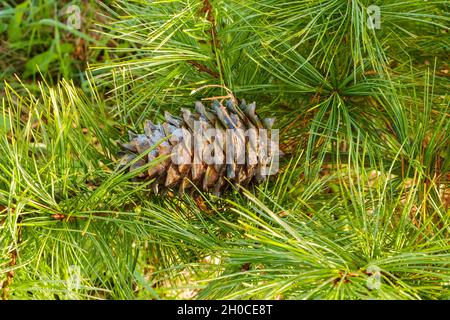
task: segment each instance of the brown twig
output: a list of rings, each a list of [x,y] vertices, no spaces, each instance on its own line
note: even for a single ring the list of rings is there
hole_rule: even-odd
[[[215,18],[213,14],[213,8],[211,2],[208,0],[204,0],[203,5],[199,12],[200,14],[206,15],[206,19],[211,25],[210,31],[211,37],[210,44],[214,55],[217,55],[217,51],[220,49],[221,45],[218,39],[218,35]],[[220,64],[215,63],[216,67],[220,70],[217,72],[205,65],[193,60],[187,60],[187,62],[199,71],[206,73],[212,76],[213,78],[218,79],[220,78],[223,71],[224,70],[222,61],[219,55],[218,59]],[[205,41],[201,41],[202,43]]]
[[[218,36],[217,27],[217,23],[214,16],[213,12],[213,8],[211,2],[208,0],[204,0],[203,3],[203,7],[201,8],[200,13],[206,14],[206,19],[210,22],[211,26],[210,31],[211,37],[211,41],[210,41],[213,52],[216,56],[218,50],[222,47],[221,46]],[[221,75],[224,69],[222,61],[220,57],[218,55],[219,65],[217,66],[220,70],[219,69]]]
[[[55,220],[67,222],[72,222],[76,220],[76,217],[74,217],[66,216],[65,214],[57,213],[52,215],[51,214],[51,218],[55,219]],[[81,217],[80,219],[82,219]]]
[[[2,287],[2,300],[8,300],[9,291],[9,287],[11,284],[13,280],[14,276],[14,268],[16,264],[17,260],[17,250],[15,249],[11,252],[10,257],[10,261],[9,266],[12,268],[6,274],[6,278],[3,282]]]
[[[216,88],[220,88],[224,89],[227,93],[227,95],[225,96],[218,96],[212,97],[202,98],[202,100],[215,100],[220,98],[221,100],[221,105],[223,101],[224,100],[228,98],[232,99],[233,103],[238,104],[238,102],[234,95],[232,91],[225,86],[225,85],[212,84],[210,85],[205,85],[196,89],[195,89],[190,93],[192,94],[196,93],[206,88],[212,88],[210,87]]]
[[[9,265],[10,269],[6,274],[6,278],[3,282],[1,287],[2,291],[2,292],[1,296],[2,300],[7,300],[9,296],[10,285],[12,284],[14,277],[15,273],[14,269],[17,263],[17,259],[18,255],[17,247],[21,241],[22,235],[22,228],[20,225],[21,220],[22,220],[20,216],[18,220],[17,236],[17,240],[16,247],[11,251],[10,256],[10,260]]]
[[[211,27],[210,32],[212,37],[211,41],[215,49],[216,48],[220,48],[220,44],[218,40],[217,34],[216,23],[215,18],[212,12],[213,8],[209,0],[204,0],[204,4],[200,12],[206,14],[206,19],[211,23]]]
[[[210,74],[213,78],[219,78],[220,76],[220,74],[212,70],[206,66],[197,62],[197,61],[192,60],[188,60],[187,62],[196,68],[198,71],[203,72]]]

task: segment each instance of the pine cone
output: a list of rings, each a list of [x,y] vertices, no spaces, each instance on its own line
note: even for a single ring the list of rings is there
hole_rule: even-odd
[[[277,131],[271,129],[274,122],[273,118],[260,119],[255,112],[255,102],[247,105],[243,99],[240,107],[231,100],[226,100],[225,107],[218,101],[213,101],[211,109],[207,110],[201,102],[195,102],[195,113],[188,109],[182,108],[182,117],[178,118],[166,111],[164,123],[155,125],[147,119],[144,124],[144,134],[129,133],[130,142],[121,145],[122,153],[121,166],[127,165],[142,153],[149,153],[136,160],[130,165],[130,170],[134,170],[160,157],[161,161],[149,167],[147,171],[139,175],[139,179],[156,179],[153,183],[154,192],[158,193],[159,186],[173,189],[177,187],[181,195],[194,185],[199,189],[205,191],[211,191],[217,195],[231,184],[245,186],[255,182],[260,182],[266,180],[267,176],[276,172],[279,156]]]

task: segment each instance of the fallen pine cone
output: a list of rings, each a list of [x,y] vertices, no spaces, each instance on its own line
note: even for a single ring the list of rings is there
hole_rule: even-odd
[[[260,119],[255,112],[256,103],[246,104],[244,99],[239,107],[232,99],[225,101],[225,106],[215,99],[208,111],[201,102],[195,102],[195,111],[185,108],[181,108],[182,118],[173,116],[169,112],[165,112],[165,121],[161,124],[154,124],[148,120],[144,122],[144,134],[136,134],[129,131],[129,143],[120,144],[122,150],[121,167],[128,165],[132,171],[158,159],[161,160],[154,165],[150,165],[146,171],[137,176],[141,179],[155,179],[152,185],[157,194],[160,186],[173,189],[177,187],[181,195],[187,189],[194,186],[203,191],[211,191],[216,195],[231,184],[245,186],[255,182],[264,181],[268,175],[276,173],[278,166],[278,157],[280,153],[278,146],[278,131],[271,129],[274,123],[274,118]]]

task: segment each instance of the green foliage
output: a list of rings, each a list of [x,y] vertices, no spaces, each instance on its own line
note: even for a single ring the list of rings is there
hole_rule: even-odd
[[[404,299],[450,299],[450,100],[448,94],[449,6],[446,1],[394,1],[334,0],[288,1],[184,0],[160,1],[120,0],[97,5],[95,33],[89,31],[95,17],[83,4],[82,14],[87,24],[80,30],[70,30],[57,13],[66,3],[50,1],[26,1],[18,5],[5,2],[0,14],[2,78],[6,79],[0,109],[0,293],[3,298],[18,299]],[[261,185],[245,190],[236,188],[219,198],[204,193],[197,196],[153,195],[147,182],[132,180],[140,172],[117,168],[117,140],[123,140],[127,129],[142,131],[143,119],[159,120],[166,109],[177,113],[181,107],[190,107],[195,99],[225,95],[224,85],[238,97],[256,101],[261,116],[275,116],[284,155],[279,174]],[[83,62],[72,59],[80,38],[92,46]],[[381,27],[374,30],[368,22],[371,4],[380,7]],[[14,72],[29,80],[50,79],[46,82],[18,83],[10,76]],[[138,170],[145,170],[162,159],[157,159]],[[90,61],[86,76],[82,71]]]
[[[98,53],[88,55],[87,48],[90,43],[99,43],[90,33],[94,17],[96,5],[94,1],[81,2],[77,1],[58,1],[28,0],[17,2],[0,1],[0,39],[1,43],[0,58],[2,69],[0,73],[0,80],[7,79],[14,73],[24,80],[28,79],[35,80],[40,79],[40,74],[45,76],[47,81],[57,81],[63,78],[76,80],[79,84],[85,80],[84,71],[87,62],[97,60]],[[74,13],[68,10],[72,5],[83,6],[80,10],[80,30],[67,24]]]

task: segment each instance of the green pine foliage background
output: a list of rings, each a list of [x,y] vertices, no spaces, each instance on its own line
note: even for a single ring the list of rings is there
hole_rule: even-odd
[[[82,1],[0,0],[0,296],[4,299],[450,299],[450,188],[449,1],[389,0],[252,0]],[[160,122],[166,109],[178,115],[181,107],[192,107],[195,100],[226,94],[227,87],[240,99],[256,102],[259,115],[276,117],[275,127],[280,130],[280,144],[284,154],[278,174],[264,183],[245,190],[234,188],[218,197],[201,193],[180,197],[173,193],[154,196],[148,182],[132,182],[138,171],[117,168],[118,141],[125,141],[127,130],[142,131],[145,118]],[[68,6],[80,7],[81,29],[68,27]],[[373,8],[380,8],[379,29],[370,24]]]

